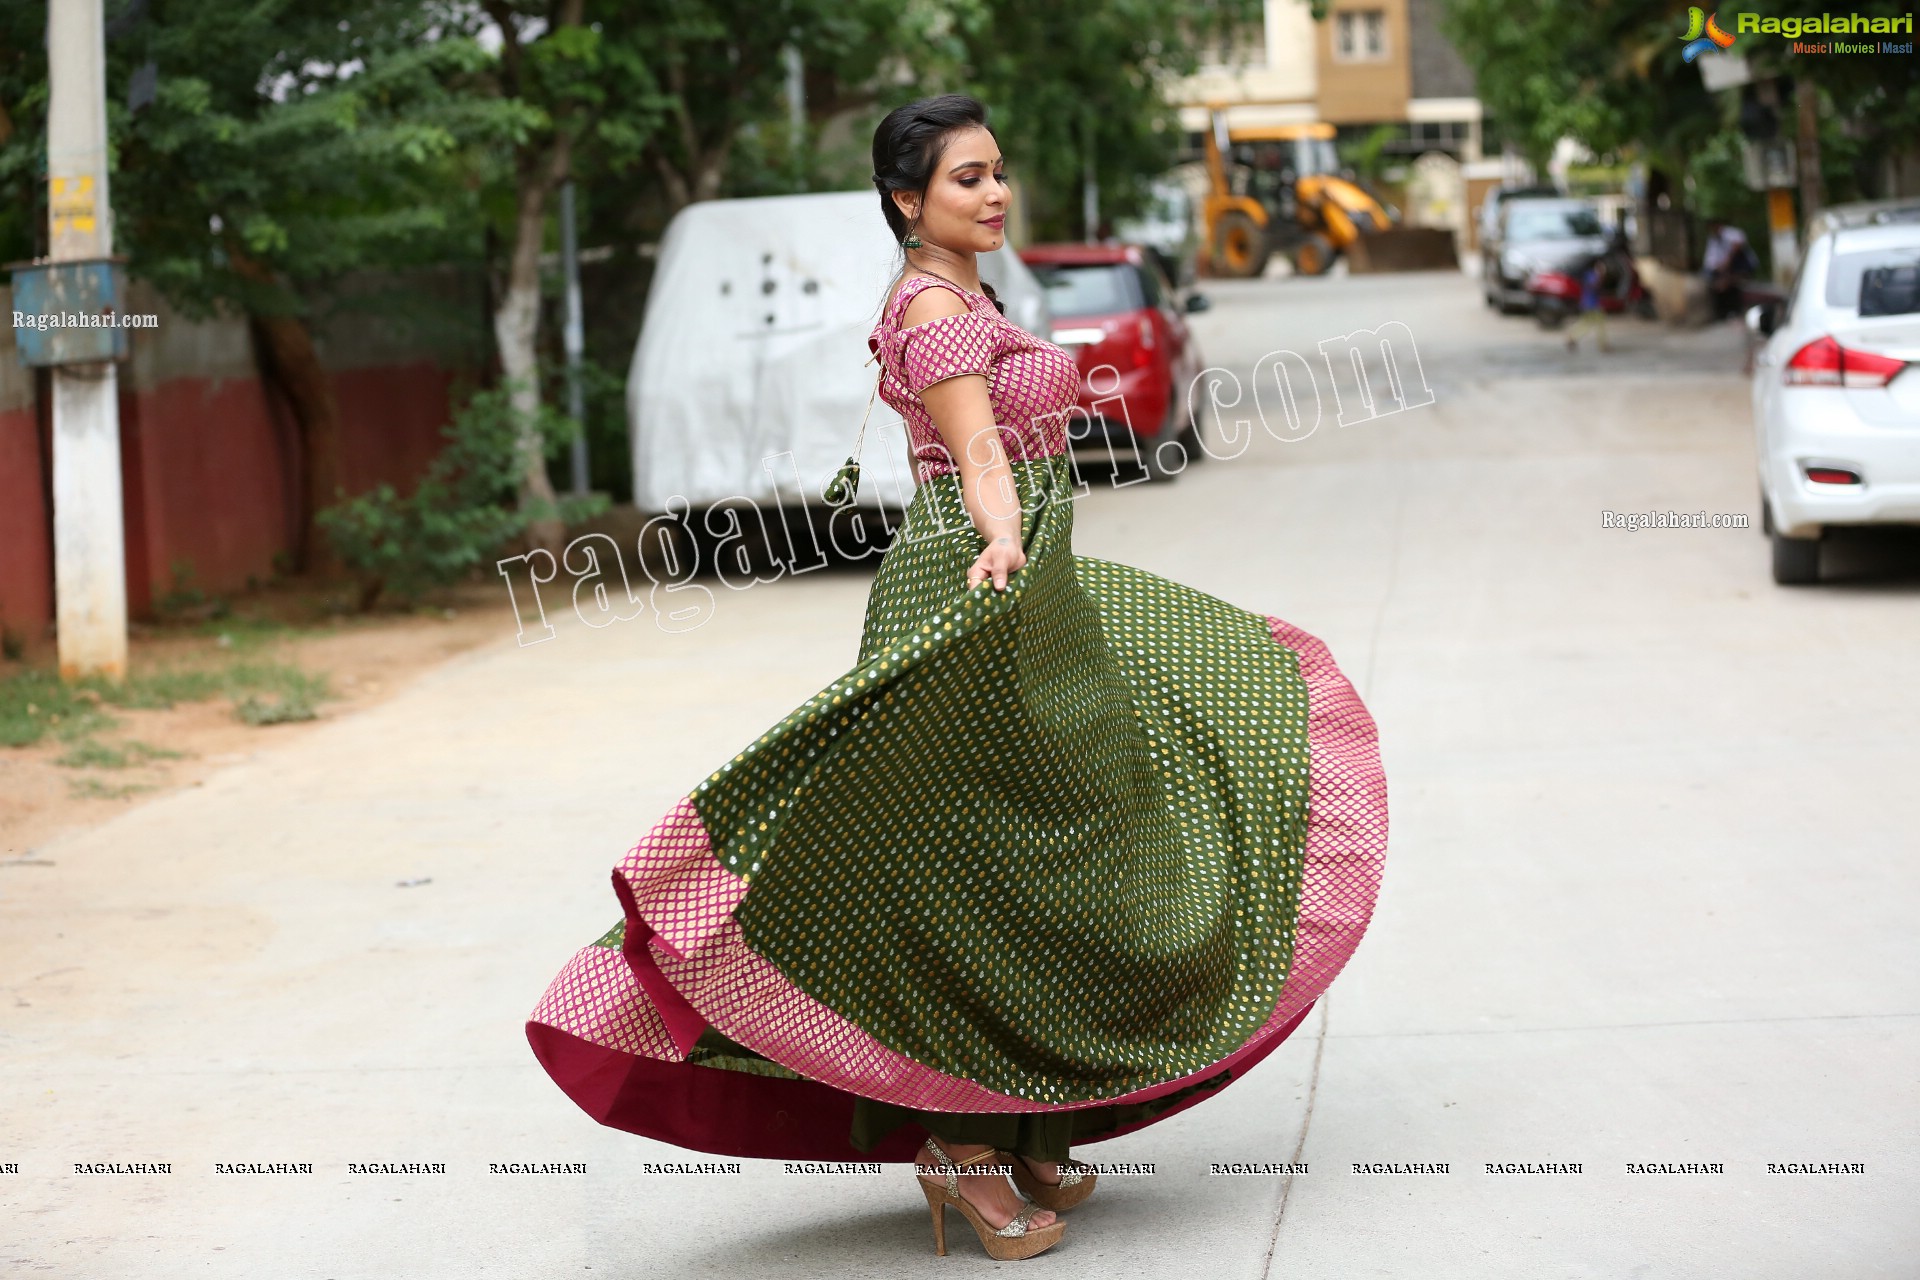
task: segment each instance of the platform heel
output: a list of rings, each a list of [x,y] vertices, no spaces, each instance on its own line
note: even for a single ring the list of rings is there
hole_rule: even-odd
[[[1059,1213],[1083,1203],[1093,1191],[1098,1175],[1082,1162],[1070,1159],[1060,1162],[1060,1183],[1049,1184],[1039,1179],[1025,1160],[1009,1152],[1000,1151],[1006,1162],[1012,1166],[1014,1183],[1023,1194],[1042,1207]]]
[[[1006,1226],[996,1229],[987,1224],[973,1204],[959,1195],[958,1179],[961,1168],[998,1158],[999,1153],[992,1148],[957,1163],[929,1137],[925,1148],[932,1153],[940,1170],[939,1179],[916,1173],[931,1212],[937,1256],[947,1256],[944,1215],[946,1208],[956,1208],[975,1231],[988,1256],[994,1260],[1018,1260],[1034,1256],[1059,1243],[1066,1224],[1058,1220],[1043,1228],[1032,1228],[1030,1219],[1045,1207],[1029,1199]]]

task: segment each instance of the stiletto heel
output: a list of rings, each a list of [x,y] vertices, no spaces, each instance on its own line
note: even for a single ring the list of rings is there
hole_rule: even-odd
[[[956,1208],[976,1232],[989,1257],[994,1260],[1017,1260],[1035,1256],[1058,1243],[1064,1232],[1065,1222],[1057,1220],[1045,1227],[1032,1228],[1031,1217],[1045,1207],[1029,1199],[1006,1226],[996,1229],[988,1225],[975,1206],[959,1195],[958,1180],[961,1169],[999,1156],[994,1148],[956,1162],[929,1137],[925,1146],[934,1155],[942,1178],[938,1181],[924,1174],[916,1174],[933,1216],[936,1253],[945,1257],[944,1209]]]
[[[1013,1180],[1020,1191],[1042,1207],[1059,1213],[1079,1205],[1091,1194],[1098,1176],[1081,1162],[1069,1159],[1059,1164],[1059,1184],[1045,1183],[1035,1175],[1024,1159],[1008,1152],[999,1152],[1013,1168]]]

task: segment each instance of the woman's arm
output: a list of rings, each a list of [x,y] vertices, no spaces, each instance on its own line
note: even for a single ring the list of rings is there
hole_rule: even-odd
[[[1020,540],[1022,510],[991,406],[986,377],[976,372],[948,377],[923,388],[920,395],[959,474],[963,501],[975,528],[988,544],[968,574],[969,590],[990,576],[997,590],[1005,590],[1008,575],[1024,566],[1026,559]],[[903,328],[968,311],[967,304],[945,288],[928,288],[911,299],[902,318]]]

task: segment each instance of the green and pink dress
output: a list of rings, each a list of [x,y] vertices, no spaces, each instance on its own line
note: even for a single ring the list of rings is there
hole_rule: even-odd
[[[790,1159],[907,1161],[941,1117],[1006,1118],[1035,1157],[1145,1127],[1213,1096],[1288,1038],[1351,956],[1373,912],[1387,841],[1386,791],[1373,721],[1321,642],[1288,624],[1127,565],[1075,553],[1066,424],[1080,381],[1072,356],[1006,320],[986,296],[920,276],[902,285],[868,340],[881,362],[881,394],[907,421],[917,480],[903,525],[876,570],[855,665],[713,771],[650,829],[612,871],[622,920],[563,966],[526,1023],[534,1054],[568,1096],[601,1123],[707,1153]],[[1019,494],[1027,562],[1002,591],[965,582],[982,547],[920,390],[961,374],[984,374]],[[898,318],[925,287],[953,288],[969,310],[903,329]]]

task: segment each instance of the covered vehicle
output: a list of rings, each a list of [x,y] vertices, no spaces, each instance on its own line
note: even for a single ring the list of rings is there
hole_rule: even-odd
[[[819,506],[823,486],[846,460],[879,375],[866,341],[899,268],[900,248],[889,234],[872,190],[697,202],[678,213],[662,238],[641,332],[632,358],[626,392],[636,508],[644,512],[674,512],[748,500],[770,515],[805,503]],[[858,505],[903,510],[913,491],[903,422],[876,397],[865,435]],[[1012,249],[1004,247],[978,257],[980,275],[997,293],[1010,320],[1043,338],[1053,326],[1040,286]]]

